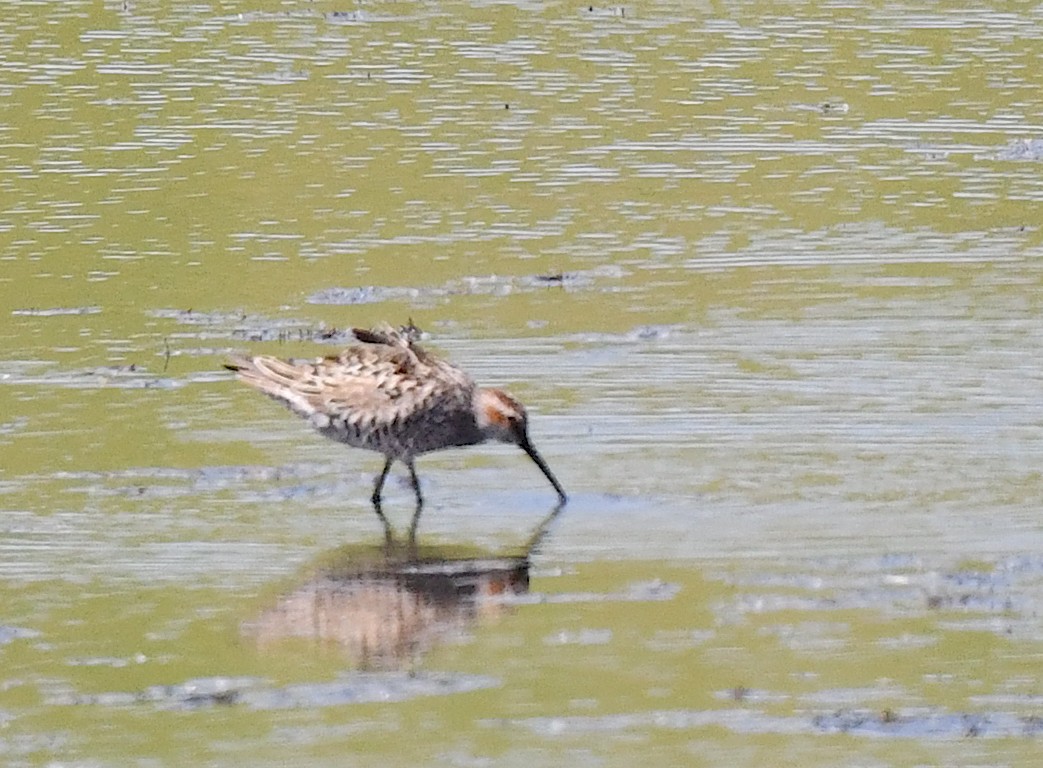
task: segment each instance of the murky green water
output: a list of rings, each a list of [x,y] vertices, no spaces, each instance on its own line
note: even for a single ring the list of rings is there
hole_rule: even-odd
[[[14,765],[413,765],[633,765],[636,761],[692,765],[1036,765],[1040,746],[1043,450],[1043,238],[1042,15],[1016,2],[974,9],[933,5],[439,4],[289,2],[131,3],[8,3],[0,17],[0,636],[0,761]],[[417,563],[386,558],[368,496],[381,459],[327,442],[220,371],[222,356],[238,349],[311,356],[335,349],[347,327],[410,318],[431,334],[427,344],[530,406],[533,440],[572,496],[527,561],[526,548],[555,501],[541,476],[517,449],[490,447],[421,458],[426,499]],[[398,530],[409,524],[411,492],[396,476],[385,508]]]

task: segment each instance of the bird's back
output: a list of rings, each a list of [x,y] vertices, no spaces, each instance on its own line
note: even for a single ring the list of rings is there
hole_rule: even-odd
[[[418,347],[407,329],[400,332],[386,327],[371,330],[355,329],[354,333],[363,344],[350,347],[336,355],[309,361],[289,361],[267,356],[233,358],[227,366],[236,371],[240,379],[293,410],[326,436],[357,447],[374,450],[396,458],[405,458],[446,447],[472,444],[481,440],[473,412],[474,382],[466,373]]]

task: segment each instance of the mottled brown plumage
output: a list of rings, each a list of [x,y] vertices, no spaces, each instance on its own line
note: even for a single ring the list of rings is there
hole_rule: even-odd
[[[240,380],[287,406],[327,437],[352,446],[380,452],[387,458],[371,498],[378,507],[384,482],[393,462],[398,459],[408,467],[419,507],[424,504],[414,466],[415,456],[443,448],[472,445],[492,440],[517,444],[531,457],[558,493],[560,503],[566,502],[565,492],[528,439],[525,407],[502,390],[479,388],[467,373],[415,345],[415,329],[407,328],[398,331],[386,326],[370,330],[352,329],[361,344],[347,348],[337,355],[310,361],[288,361],[269,356],[233,357],[225,367],[236,372]]]

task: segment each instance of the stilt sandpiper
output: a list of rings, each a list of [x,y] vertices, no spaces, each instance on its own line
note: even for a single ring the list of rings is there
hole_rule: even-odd
[[[428,353],[415,343],[415,328],[397,330],[384,326],[371,330],[353,329],[353,334],[362,344],[347,348],[337,355],[310,361],[288,361],[269,356],[233,357],[224,366],[237,373],[239,379],[288,407],[324,435],[336,441],[384,454],[386,460],[371,497],[379,515],[382,489],[392,464],[398,459],[407,467],[419,510],[424,503],[413,460],[419,455],[444,448],[473,445],[491,440],[516,444],[533,460],[558,494],[559,504],[567,502],[565,491],[529,440],[525,407],[502,390],[478,387],[470,376],[460,369]]]

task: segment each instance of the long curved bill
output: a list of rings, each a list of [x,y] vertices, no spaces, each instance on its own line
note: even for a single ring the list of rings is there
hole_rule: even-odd
[[[554,488],[558,495],[559,499],[559,504],[564,505],[567,501],[567,496],[563,488],[551,471],[546,463],[527,439],[520,446],[539,468]]]

